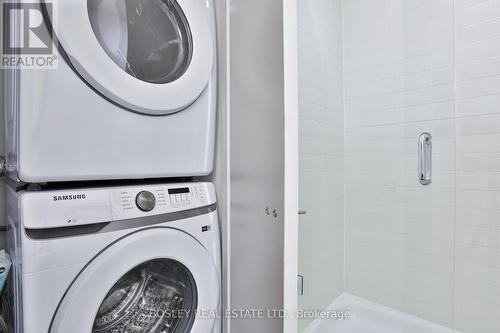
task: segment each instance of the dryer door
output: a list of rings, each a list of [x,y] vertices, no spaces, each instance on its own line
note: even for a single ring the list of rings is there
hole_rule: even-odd
[[[51,323],[49,333],[120,333],[130,332],[201,333],[212,332],[215,321],[215,315],[219,314],[220,290],[219,276],[208,251],[197,241],[189,235],[179,230],[167,228],[152,228],[128,235],[108,247],[92,260],[80,273],[68,289],[60,303]]]
[[[163,115],[179,111],[193,103],[205,89],[212,71],[214,60],[214,41],[209,14],[211,10],[203,0],[71,0],[54,3],[53,15],[46,10],[46,18],[52,28],[62,54],[73,69],[86,83],[103,96],[127,109],[141,113],[155,115]]]

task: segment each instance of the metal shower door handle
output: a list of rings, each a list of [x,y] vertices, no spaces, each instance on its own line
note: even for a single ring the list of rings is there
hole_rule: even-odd
[[[419,180],[422,185],[430,185],[432,182],[432,134],[425,132],[420,135],[419,140]]]

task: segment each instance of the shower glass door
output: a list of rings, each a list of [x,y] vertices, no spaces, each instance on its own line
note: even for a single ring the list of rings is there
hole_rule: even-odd
[[[344,290],[344,131],[342,47],[341,1],[321,0],[310,1],[298,0],[299,20],[298,26],[299,64],[299,215],[299,309],[310,311],[327,308]],[[305,315],[298,322],[300,332],[315,320]]]
[[[422,1],[418,0],[376,0],[378,1],[343,1],[344,38],[345,144],[345,292],[361,298],[354,301],[370,301],[364,307],[374,309],[384,305],[383,317],[388,326],[395,325],[402,313],[414,316],[415,323],[400,320],[408,332],[412,326],[418,327],[417,331],[425,332],[424,325],[439,330],[436,324],[453,328],[454,316],[454,255],[456,185],[455,180],[455,135],[456,127],[455,112],[454,27],[453,0]]]
[[[311,313],[299,318],[299,332],[442,332],[485,333],[500,332],[500,13],[500,0],[299,0],[300,163],[299,274],[298,282],[299,310],[339,310],[350,312],[351,318],[343,320],[320,320]]]

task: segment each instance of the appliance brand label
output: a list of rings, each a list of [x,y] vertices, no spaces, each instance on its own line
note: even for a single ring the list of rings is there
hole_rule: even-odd
[[[67,201],[78,200],[82,200],[86,199],[86,195],[84,194],[67,194],[63,195],[57,195],[53,196],[53,201]]]

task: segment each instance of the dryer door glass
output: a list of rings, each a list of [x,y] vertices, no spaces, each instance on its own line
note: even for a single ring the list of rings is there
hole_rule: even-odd
[[[135,332],[154,333],[158,332],[167,333],[189,333],[195,318],[198,298],[196,285],[192,274],[185,266],[178,262],[170,259],[157,259],[140,265],[130,271],[115,284],[106,296],[99,309],[92,328],[92,333],[118,333]]]
[[[92,28],[101,46],[112,60],[122,69],[136,78],[150,83],[163,84],[175,81],[185,73],[190,64],[192,57],[193,45],[190,27],[184,14],[176,0],[88,0],[88,12]]]

